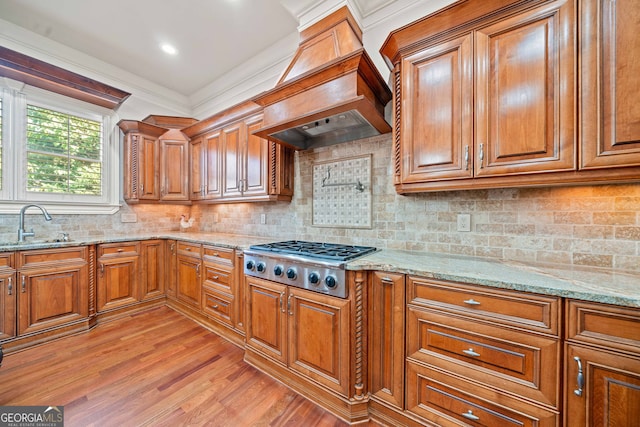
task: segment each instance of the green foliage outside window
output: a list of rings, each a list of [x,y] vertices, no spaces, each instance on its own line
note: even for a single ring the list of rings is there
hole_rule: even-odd
[[[27,105],[27,191],[31,192],[75,194],[80,195],[101,195],[102,155],[101,150],[102,132],[101,123],[91,120],[31,105]]]

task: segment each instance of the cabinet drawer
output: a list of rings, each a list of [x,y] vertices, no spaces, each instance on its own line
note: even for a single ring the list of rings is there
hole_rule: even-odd
[[[11,269],[9,270],[13,269],[15,256],[13,252],[9,252],[5,253],[0,253],[0,270]]]
[[[205,275],[204,279],[206,284],[214,288],[218,288],[224,292],[231,293],[232,278],[232,274],[230,271],[214,267],[210,265],[205,264]]]
[[[232,327],[232,296],[228,295],[224,295],[207,286],[203,286],[203,294],[202,303],[204,312],[213,317],[218,319]]]
[[[116,256],[134,256],[139,254],[139,242],[127,242],[125,243],[118,243],[102,244],[98,246],[98,257],[109,256],[109,257]]]
[[[561,307],[559,298],[491,288],[486,287],[423,279],[418,277],[408,277],[409,303],[456,312],[468,316],[498,323],[540,332],[558,335],[560,312]]]
[[[203,246],[203,259],[207,262],[211,262],[224,265],[233,266],[234,262],[234,258],[235,252],[233,249],[214,246]]]
[[[560,358],[560,346],[559,339],[517,331],[488,324],[468,320],[463,317],[413,307],[409,307],[407,323],[407,357],[455,372],[467,378],[472,379],[504,392],[531,399],[554,408],[559,404]]]
[[[413,362],[407,362],[407,410],[440,426],[451,426],[468,425],[493,427],[498,426],[557,427],[558,415],[555,411],[546,410],[516,399],[512,399],[497,392],[475,385],[464,380]]]
[[[179,254],[188,256],[197,257],[199,260],[201,257],[201,250],[202,246],[200,244],[196,244],[183,242],[177,242],[177,250]]]
[[[74,264],[83,264],[87,262],[88,249],[84,246],[80,247],[74,247],[50,249],[34,250],[19,252],[18,259],[18,268],[30,268],[56,266],[63,262],[65,265]]]
[[[567,301],[567,317],[568,321],[567,332],[567,339],[601,346],[604,345],[625,351],[640,352],[640,310],[628,307],[616,306],[572,300]]]

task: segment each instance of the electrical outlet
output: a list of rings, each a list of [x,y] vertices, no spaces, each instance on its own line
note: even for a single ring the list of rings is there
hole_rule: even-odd
[[[470,232],[471,230],[471,215],[469,214],[458,214],[457,217],[457,231],[462,232]]]
[[[260,217],[260,223],[264,225],[265,223],[266,225],[266,214],[261,214]]]
[[[133,223],[137,222],[137,214],[133,213],[122,213],[121,216],[121,222],[124,223]]]

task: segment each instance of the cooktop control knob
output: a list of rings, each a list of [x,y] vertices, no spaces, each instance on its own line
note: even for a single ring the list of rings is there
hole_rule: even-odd
[[[266,269],[266,264],[263,262],[259,262],[256,267],[256,270],[261,273],[265,271]]]
[[[253,260],[249,260],[248,262],[247,260],[246,266],[247,270],[252,271],[254,270],[255,266],[255,262]]]
[[[319,274],[317,272],[313,272],[309,274],[308,279],[311,284],[318,284],[320,280]]]
[[[291,267],[292,268],[287,269],[286,274],[288,279],[294,280],[297,276],[297,273],[295,268]]]
[[[278,276],[278,277],[283,275],[284,269],[282,265],[276,265],[273,270],[275,275]]]
[[[337,284],[336,278],[332,275],[330,275],[325,278],[325,282],[326,286],[330,288],[334,288]]]

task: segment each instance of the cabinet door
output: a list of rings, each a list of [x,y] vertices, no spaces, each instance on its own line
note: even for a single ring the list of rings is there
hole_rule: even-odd
[[[287,361],[287,287],[276,283],[262,280],[257,278],[246,276],[247,292],[247,310],[246,339],[247,345],[285,365]]]
[[[0,271],[0,340],[12,337],[16,335],[16,276],[14,270]]]
[[[222,152],[223,148],[222,139],[222,132],[219,130],[205,136],[205,158],[204,191],[204,198],[208,200],[220,198],[222,195]]]
[[[349,387],[349,376],[351,363],[350,352],[350,313],[348,300],[328,296],[295,288],[289,288],[289,295],[287,299],[287,309],[289,313],[288,325],[289,368],[347,397]]]
[[[269,155],[268,151],[269,145],[268,141],[252,134],[253,131],[262,127],[262,117],[258,116],[247,120],[245,128],[246,142],[244,157],[244,171],[243,175],[244,183],[243,194],[245,197],[249,196],[268,195],[268,183]]]
[[[565,426],[637,426],[640,419],[640,358],[621,355],[616,353],[569,344],[566,351],[565,416]]]
[[[381,272],[374,272],[368,294],[369,310],[368,338],[369,344],[369,391],[375,396],[399,408],[403,408],[404,396],[405,320],[405,275]]]
[[[139,256],[128,256],[126,257],[116,257],[99,260],[99,267],[97,285],[97,308],[98,312],[120,307],[138,302],[138,292]]]
[[[139,174],[139,185],[138,192],[140,200],[160,200],[159,175],[160,166],[159,161],[159,140],[145,135],[140,135],[139,150]]]
[[[200,310],[201,294],[201,290],[200,275],[201,263],[200,259],[178,254],[177,259],[177,271],[176,294],[176,298],[180,301],[196,308]]]
[[[204,193],[205,189],[204,184],[206,170],[205,161],[206,152],[204,138],[205,137],[201,136],[190,141],[189,150],[190,163],[189,174],[189,194],[190,200],[200,200],[204,198]]]
[[[224,149],[223,197],[238,197],[242,196],[244,185],[242,180],[243,162],[243,147],[244,143],[243,138],[243,123],[238,123],[224,129],[223,134],[224,141],[223,145]]]
[[[189,171],[188,140],[164,140],[160,139],[160,177],[161,189],[160,187],[161,200],[166,201],[184,201],[189,200]]]
[[[640,165],[640,105],[637,101],[638,86],[640,88],[640,41],[637,30],[640,26],[640,3],[636,0],[584,0],[580,3],[581,35],[580,67],[581,77],[580,86],[581,168],[600,168],[598,167]]]
[[[26,271],[19,273],[18,320],[18,334],[25,334],[51,328],[88,317],[88,265],[74,266],[54,267],[41,270]]]
[[[576,166],[574,69],[575,57],[574,37],[576,29],[573,0],[560,0],[499,22],[475,32],[476,74],[475,138],[475,176],[508,175],[524,173],[575,170]]]
[[[472,46],[471,35],[462,37],[421,51],[403,59],[402,64],[402,109],[400,137],[402,138],[402,150],[401,178],[403,183],[456,178],[470,178],[473,174],[472,112],[473,94]]]
[[[141,251],[142,257],[140,281],[140,292],[139,299],[143,300],[161,296],[164,294],[165,284],[165,242],[162,240],[151,240],[141,242]]]

